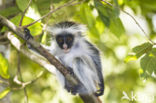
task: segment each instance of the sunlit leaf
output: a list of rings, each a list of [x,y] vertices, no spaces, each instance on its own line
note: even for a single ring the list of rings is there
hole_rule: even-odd
[[[35,36],[41,34],[42,30],[41,23],[38,22],[32,25],[28,28],[33,36]],[[28,17],[25,16],[23,20],[23,21],[22,25],[26,25],[32,23],[34,20],[32,18]]]
[[[140,68],[139,70],[139,74],[141,74],[141,76],[144,72],[143,69]]]
[[[120,0],[118,1],[119,5],[122,5],[124,2],[124,0]]]
[[[98,28],[99,34],[102,34],[104,32],[105,26],[101,21],[101,20],[98,16],[96,19],[96,28]]]
[[[153,45],[151,43],[147,42],[147,43],[142,44],[133,48],[133,52],[136,53],[137,58],[138,58],[144,54],[145,53],[149,53],[147,52],[151,51]]]
[[[10,20],[17,26],[19,26],[20,21],[21,17],[21,15],[18,15],[14,17]]]
[[[34,24],[31,26],[27,28],[30,29],[31,34],[34,36],[39,35],[42,31],[41,23],[38,22]],[[26,25],[32,23],[34,20],[32,18],[28,17],[25,16],[23,20],[22,25]],[[10,20],[16,25],[19,26],[20,21],[21,17],[21,15],[17,15],[19,16],[16,16]]]
[[[47,33],[45,31],[42,37],[41,42],[42,44],[46,44]]]
[[[126,63],[130,61],[132,61],[137,60],[137,59],[136,55],[128,55],[124,60]]]
[[[0,99],[4,98],[10,91],[10,88],[7,88],[1,92],[0,93]]]
[[[2,76],[4,78],[8,79],[9,78],[8,69],[8,65],[9,65],[7,60],[3,57],[1,53],[0,54],[0,76]]]

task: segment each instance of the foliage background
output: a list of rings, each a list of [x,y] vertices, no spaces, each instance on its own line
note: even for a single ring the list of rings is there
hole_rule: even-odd
[[[112,7],[105,3],[99,0],[86,0],[86,1],[78,5],[71,6],[61,9],[54,13],[50,16],[35,24],[29,27],[32,35],[35,36],[35,39],[40,42],[48,45],[48,34],[42,32],[42,24],[51,25],[60,21],[68,20],[72,20],[86,25],[88,29],[87,33],[85,36],[100,49],[103,68],[104,77],[105,81],[105,91],[104,95],[100,97],[105,103],[156,103],[156,74],[155,76],[156,68],[156,53],[155,44],[149,43],[149,40],[140,29],[131,17],[122,12],[121,10],[124,10],[130,13],[139,23],[143,28],[150,38],[154,41],[156,32],[156,0],[106,0],[114,5]],[[33,80],[40,72],[44,71],[42,76],[38,80],[31,84],[26,87],[29,103],[83,103],[78,96],[74,96],[66,92],[60,85],[56,79],[54,75],[53,75],[37,64],[30,60],[22,54],[20,54],[21,71],[24,82]],[[20,86],[16,84],[13,80],[17,73],[17,65],[18,53],[16,49],[12,46],[8,44],[4,45],[2,40],[0,39],[0,98],[0,103],[25,103],[25,97],[23,89],[18,89]],[[62,5],[70,0],[33,0],[30,7],[27,12],[22,25],[28,24],[44,15],[49,12],[50,8],[56,8],[61,5]],[[21,13],[24,11],[28,4],[29,0],[1,0],[0,5],[0,14],[6,17],[11,20],[14,24],[18,25],[21,17]],[[1,27],[0,30],[1,33],[7,30],[5,27]],[[9,86],[3,82],[8,80]]]

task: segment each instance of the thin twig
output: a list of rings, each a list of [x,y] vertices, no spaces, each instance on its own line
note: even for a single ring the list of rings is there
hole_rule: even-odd
[[[120,10],[123,12],[128,15],[134,20],[137,25],[141,30],[145,36],[146,37],[147,37],[149,41],[153,44],[155,44],[150,38],[148,35],[138,22],[132,15],[127,12],[123,10]]]
[[[43,16],[39,19],[27,25],[23,26],[23,28],[26,28],[30,26],[43,19],[49,15],[57,11],[58,10],[59,10],[65,7],[69,6],[73,5],[72,6],[82,3],[84,0],[80,2],[72,3],[78,0],[73,0],[71,1],[70,1],[67,3],[51,11]]]
[[[30,5],[32,1],[33,0],[29,0],[29,2],[26,8],[22,14],[22,16],[20,20],[19,26],[23,25],[22,24],[22,22],[24,18],[25,14],[30,6]]]
[[[149,41],[153,44],[155,44],[150,38],[145,31],[134,17],[129,13],[124,10],[120,9],[120,10],[132,18],[140,29],[142,31],[146,38],[148,38]],[[104,0],[101,0],[110,6],[114,6],[112,4]]]
[[[31,84],[38,80],[42,75],[43,75],[44,71],[41,71],[36,77],[36,78],[32,80],[27,82],[23,82],[17,79],[19,78],[16,76],[14,78],[14,82],[20,85],[21,85],[21,87],[17,89],[22,89],[26,87],[26,86]]]
[[[33,0],[29,0],[29,2],[25,10],[24,11],[20,20],[19,26],[22,26],[22,23],[25,15],[28,9],[29,8],[32,1]],[[20,52],[18,50],[18,73],[22,82],[23,82],[23,80],[20,68]],[[26,103],[28,103],[28,97],[26,87],[25,85],[23,89],[24,90],[25,100]]]
[[[114,6],[112,4],[104,0],[102,0],[102,1],[111,6]]]
[[[40,74],[39,72],[39,76],[38,74],[36,78],[32,80],[27,82],[23,82],[19,80],[18,81],[18,77],[16,75],[13,80],[15,80],[13,81],[21,86],[22,87],[11,87],[12,90],[19,90],[23,89],[27,86],[34,83],[36,81],[42,76],[43,72],[43,70]]]
[[[17,71],[17,76],[18,74],[20,78],[23,83],[22,73],[21,75],[20,61],[20,52],[18,50],[18,58]],[[26,87],[25,85],[23,89],[24,90],[25,100],[26,103],[28,103],[28,97]]]

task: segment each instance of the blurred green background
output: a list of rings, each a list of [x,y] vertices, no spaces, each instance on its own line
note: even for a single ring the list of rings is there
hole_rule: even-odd
[[[156,53],[155,44],[150,43],[149,40],[131,17],[123,12],[122,11],[126,11],[132,15],[138,22],[150,38],[154,41],[156,36],[156,0],[105,0],[113,5],[110,6],[101,0],[86,0],[82,3],[77,5],[65,7],[55,12],[49,16],[33,25],[29,27],[31,33],[37,41],[49,45],[49,35],[42,30],[44,24],[51,25],[60,21],[69,20],[78,22],[86,25],[88,29],[85,35],[86,38],[93,43],[100,49],[105,83],[105,91],[104,95],[99,98],[105,103],[156,103]],[[55,76],[46,70],[38,64],[35,63],[25,56],[24,54],[20,53],[20,58],[21,74],[24,82],[30,81],[36,78],[39,73],[43,72],[43,74],[39,77],[37,81],[27,86],[26,87],[28,98],[29,103],[83,103],[79,96],[74,96],[69,93],[63,89],[57,80]],[[1,38],[7,30],[6,28],[0,25],[0,103],[25,103],[25,97],[24,90],[20,89],[20,85],[16,84],[13,80],[17,73],[17,67],[19,52],[9,43],[3,43],[9,40]],[[22,25],[28,24],[38,19],[50,11],[68,2],[70,0],[33,0],[24,18]],[[24,11],[28,4],[29,0],[0,0],[0,15],[4,16],[10,20],[18,26],[21,18],[21,13]],[[76,0],[76,2],[81,2],[81,0]]]

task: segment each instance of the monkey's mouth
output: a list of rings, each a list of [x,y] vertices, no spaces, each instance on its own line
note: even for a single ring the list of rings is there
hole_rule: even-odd
[[[70,50],[68,47],[67,49],[63,49],[64,53],[68,53]]]
[[[68,53],[70,50],[70,48],[68,48],[67,44],[64,43],[63,45],[63,49],[64,53]]]

